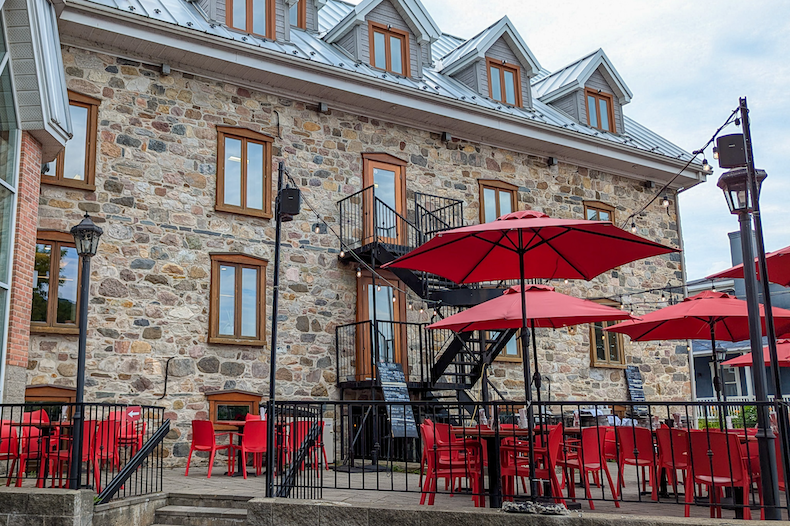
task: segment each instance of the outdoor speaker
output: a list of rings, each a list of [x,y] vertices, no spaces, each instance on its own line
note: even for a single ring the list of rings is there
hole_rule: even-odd
[[[288,221],[292,220],[294,216],[300,214],[300,192],[299,188],[293,187],[288,187],[281,190],[280,195],[279,211],[282,217],[283,221]]]
[[[747,166],[746,157],[744,149],[744,138],[743,134],[733,134],[717,137],[718,164],[722,168],[733,168]]]

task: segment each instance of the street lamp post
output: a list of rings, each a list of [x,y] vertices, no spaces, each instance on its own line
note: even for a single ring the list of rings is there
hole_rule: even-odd
[[[86,213],[82,221],[71,229],[71,233],[75,241],[76,250],[81,259],[81,284],[79,300],[79,332],[76,400],[73,422],[71,460],[69,467],[69,489],[80,489],[81,479],[80,471],[82,456],[84,411],[83,404],[86,351],[88,303],[89,294],[91,258],[96,254],[100,237],[103,232],[101,228],[95,225],[87,213]]]
[[[781,512],[778,507],[779,499],[776,464],[775,437],[769,425],[769,408],[764,404],[767,400],[767,377],[764,364],[758,292],[751,238],[752,232],[751,213],[753,209],[753,203],[758,201],[761,183],[768,176],[764,170],[749,170],[745,168],[736,168],[723,174],[717,184],[724,192],[730,211],[739,217],[744,275],[752,358],[752,374],[756,401],[763,404],[757,405],[757,435],[762,483],[762,501],[765,508],[765,517],[769,520],[781,520]],[[752,174],[755,179],[752,185]],[[745,500],[749,497],[744,495]]]

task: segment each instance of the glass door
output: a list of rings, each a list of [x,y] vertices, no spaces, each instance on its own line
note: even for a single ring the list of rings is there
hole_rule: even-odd
[[[407,372],[404,348],[406,343],[405,306],[405,297],[403,284],[394,278],[386,277],[387,281],[378,278],[374,280],[371,274],[361,276],[358,281],[357,320],[357,380],[370,379],[375,372],[375,362],[400,363]]]
[[[365,159],[363,182],[364,189],[373,186],[373,191],[365,193],[364,213],[366,218],[365,223],[365,238],[370,242],[377,241],[389,244],[400,245],[405,245],[404,226],[400,220],[405,214],[405,188],[404,167],[383,162]]]

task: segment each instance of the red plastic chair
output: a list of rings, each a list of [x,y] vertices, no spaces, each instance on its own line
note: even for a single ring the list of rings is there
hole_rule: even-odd
[[[132,455],[142,448],[147,427],[146,421],[135,421],[131,420],[126,411],[117,411],[110,413],[107,420],[115,420],[119,422],[119,428],[117,441],[119,447],[130,447]]]
[[[190,460],[194,451],[206,451],[210,453],[207,478],[211,478],[212,470],[215,456],[217,451],[228,450],[228,474],[232,474],[233,470],[232,464],[233,460],[233,456],[229,454],[231,444],[223,445],[217,445],[215,438],[226,435],[230,435],[233,433],[215,433],[212,421],[202,420],[192,420],[192,440],[185,473],[185,476],[188,476]]]
[[[683,429],[672,429],[663,427],[656,430],[656,432],[659,454],[658,458],[659,468],[666,471],[668,480],[673,486],[674,492],[677,493],[677,471],[681,471],[683,483],[685,485],[689,466],[689,435],[687,430]]]
[[[536,465],[534,479],[549,481],[552,493],[556,503],[565,503],[562,497],[561,486],[556,471],[560,455],[560,449],[563,436],[563,429],[561,425],[557,425],[550,428],[546,441],[547,447],[537,445],[532,449]],[[501,461],[502,486],[505,494],[509,498],[515,494],[515,478],[520,476],[526,493],[526,478],[530,473],[530,467],[528,459],[529,451],[529,445],[527,441],[521,440],[514,440],[511,436],[502,440],[502,445],[500,449]],[[536,437],[536,442],[540,443],[540,437]],[[539,491],[542,491],[542,486],[538,486]]]
[[[302,421],[292,422],[288,425],[288,437],[286,441],[289,462],[305,441],[313,425],[313,421],[300,420]],[[317,439],[305,458],[305,460],[312,454],[311,464],[315,470],[319,472],[318,475],[320,478],[320,459],[319,455],[323,455],[325,469],[328,470],[328,463],[323,441],[324,420],[321,420],[319,434]],[[300,468],[304,470],[304,462]]]
[[[71,437],[67,438],[61,437],[57,443],[64,442],[67,446],[63,449],[53,449],[49,452],[50,466],[50,475],[54,483],[54,475],[56,470],[59,478],[59,487],[63,487],[63,467],[68,465],[71,460],[71,445],[73,441]],[[81,455],[81,462],[86,462],[88,466],[93,466],[91,462],[94,459],[93,450],[97,424],[96,420],[84,420],[82,438],[83,443]]]
[[[571,499],[575,500],[575,486],[573,482],[574,470],[580,470],[584,482],[586,494],[591,510],[595,510],[590,489],[589,474],[599,474],[602,469],[607,477],[612,495],[615,502],[615,506],[619,508],[618,494],[612,480],[604,455],[604,451],[606,431],[605,427],[590,427],[581,430],[581,445],[576,447],[577,451],[569,453],[566,459],[558,460],[558,465],[571,471],[568,477],[568,487]]]
[[[646,428],[633,426],[623,426],[615,428],[619,445],[618,465],[619,469],[618,482],[619,488],[624,476],[625,465],[636,465],[638,477],[640,467],[642,472],[642,491],[646,491],[646,485],[648,481],[645,476],[645,468],[648,468],[648,476],[652,491],[652,500],[657,500],[657,458],[653,442],[652,431]]]
[[[476,508],[482,504],[482,498],[483,477],[482,454],[478,447],[470,447],[461,450],[448,443],[442,444],[438,443],[436,430],[432,422],[426,419],[420,427],[424,450],[423,455],[427,464],[420,503],[425,504],[426,496],[428,496],[428,505],[434,505],[438,479],[442,478],[454,485],[454,481],[461,476],[469,479]]]
[[[24,413],[20,426],[21,430],[21,436],[19,456],[19,468],[17,474],[16,486],[21,488],[23,476],[29,460],[39,461],[39,468],[37,480],[37,487],[43,487],[44,476],[48,462],[49,444],[48,446],[49,437],[44,435],[41,428],[36,426],[43,424],[47,425],[50,423],[49,416],[44,409],[35,411]]]
[[[119,421],[115,420],[106,420],[98,423],[93,442],[92,458],[94,474],[94,478],[97,492],[101,492],[101,466],[109,464],[115,469],[120,469],[120,458],[118,450],[118,445],[119,433],[121,425]]]
[[[739,437],[733,433],[714,433],[692,430],[690,434],[691,470],[691,483],[686,484],[685,499],[685,517],[690,515],[690,505],[693,501],[692,488],[695,483],[708,487],[711,518],[721,518],[721,500],[724,487],[741,487],[744,499],[743,515],[746,520],[752,519],[748,502],[749,490],[752,482],[756,482],[761,506],[762,504],[762,491],[759,473],[753,473],[750,478],[742,452]],[[765,513],[761,510],[761,520]]]
[[[251,413],[247,413],[245,416],[245,422],[254,421],[261,421],[262,419],[260,415],[255,415]]]
[[[10,460],[13,462],[8,470],[8,475],[6,485],[9,486],[19,457],[19,445],[17,428],[7,421],[3,421],[0,425],[0,460],[6,461]]]
[[[246,467],[247,463],[247,453],[253,453],[253,461],[256,471],[256,475],[260,476],[262,469],[263,455],[267,450],[267,421],[251,420],[246,421],[244,431],[241,435],[241,444],[237,445],[233,443],[233,433],[231,433],[229,456],[233,457],[235,450],[241,450],[241,468],[245,480],[247,477]]]

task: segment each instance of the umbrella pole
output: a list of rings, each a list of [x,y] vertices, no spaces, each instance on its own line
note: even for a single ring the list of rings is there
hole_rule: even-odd
[[[519,229],[518,234],[519,259],[522,326],[521,336],[522,342],[522,357],[525,387],[525,396],[527,404],[527,413],[529,437],[528,444],[528,459],[530,467],[530,498],[534,501],[537,494],[537,482],[534,476],[534,468],[535,464],[534,453],[534,416],[532,404],[532,396],[530,380],[530,372],[528,352],[523,352],[529,348],[529,343],[527,333],[526,295],[525,290],[526,286],[525,279],[524,256],[526,252],[522,250],[523,244],[523,231]]]
[[[713,322],[709,322],[712,354],[712,356],[714,367],[714,387],[716,394],[717,402],[719,406],[719,418],[720,430],[725,430],[723,413],[726,408],[722,405],[721,392],[721,377],[719,373],[720,367],[716,355],[716,346],[715,331]]]

